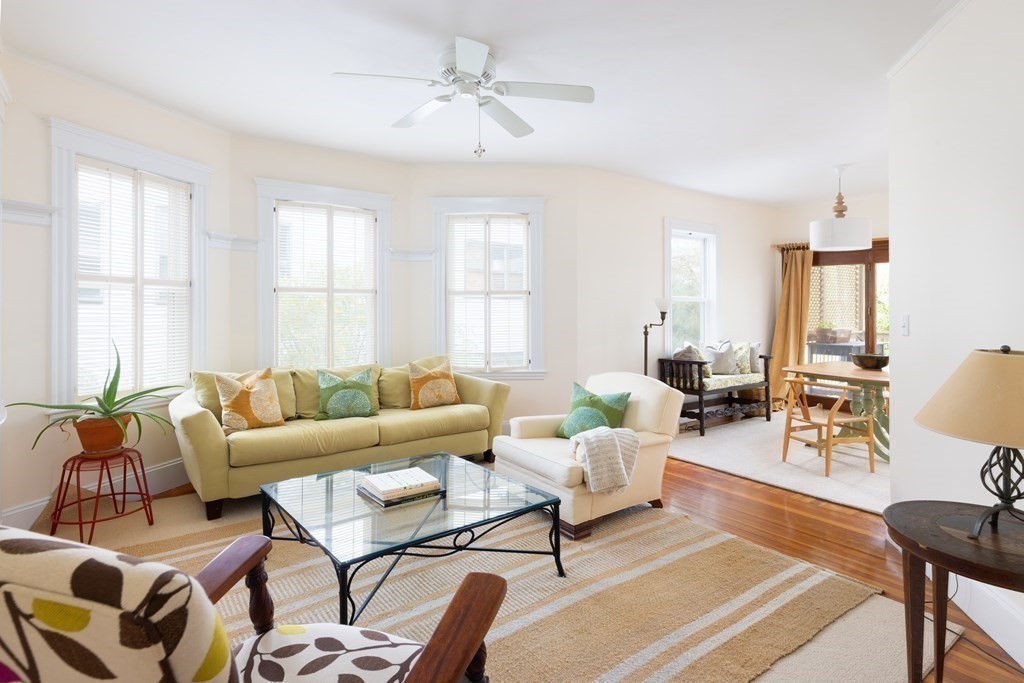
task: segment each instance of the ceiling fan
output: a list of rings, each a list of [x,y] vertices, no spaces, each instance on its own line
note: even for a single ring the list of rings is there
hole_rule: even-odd
[[[495,80],[495,61],[488,45],[463,37],[456,37],[454,46],[440,56],[437,70],[439,79],[361,73],[337,72],[331,75],[397,79],[424,82],[430,87],[452,88],[450,92],[427,101],[394,123],[393,127],[406,128],[417,124],[456,98],[475,99],[480,111],[487,115],[513,136],[517,138],[531,134],[535,130],[494,96],[525,97],[586,103],[594,102],[594,90],[590,86]]]

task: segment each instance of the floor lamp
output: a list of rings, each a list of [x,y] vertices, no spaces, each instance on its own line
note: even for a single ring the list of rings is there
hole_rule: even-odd
[[[660,314],[660,321],[656,323],[649,323],[644,325],[643,330],[644,344],[643,373],[646,377],[648,373],[648,340],[650,328],[654,327],[663,326],[665,322],[668,309],[668,300],[664,298],[656,298],[655,302]]]

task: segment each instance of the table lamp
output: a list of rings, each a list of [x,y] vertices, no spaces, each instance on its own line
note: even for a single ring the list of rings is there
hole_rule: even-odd
[[[962,439],[994,446],[980,473],[983,486],[1000,500],[976,520],[969,538],[977,539],[985,522],[989,521],[993,532],[997,532],[998,515],[1004,511],[1018,519],[1024,520],[1024,515],[1013,506],[1024,497],[1024,460],[1019,449],[1024,447],[1024,352],[1013,351],[1006,345],[994,350],[974,350],[924,406],[914,419],[919,425],[932,431]]]

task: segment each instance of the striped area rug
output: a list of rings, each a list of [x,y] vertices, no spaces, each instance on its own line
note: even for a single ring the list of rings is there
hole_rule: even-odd
[[[358,623],[418,640],[426,641],[463,576],[470,571],[498,572],[510,582],[507,597],[488,637],[488,672],[494,681],[749,681],[813,637],[820,630],[879,590],[696,523],[679,514],[639,507],[619,513],[595,527],[593,536],[582,542],[563,542],[563,561],[568,577],[558,578],[551,557],[493,553],[464,552],[445,558],[407,558],[400,563]],[[330,563],[317,548],[277,540],[267,564],[278,623],[336,621],[338,606],[337,580]],[[238,535],[260,532],[257,519],[152,543],[123,548],[124,552],[171,564],[193,574]],[[548,523],[541,514],[517,520],[486,536],[483,544],[511,548],[544,548]],[[247,592],[240,585],[217,605],[233,638],[239,641],[251,632],[247,617]],[[357,575],[356,596],[364,595],[387,564],[379,559]]]

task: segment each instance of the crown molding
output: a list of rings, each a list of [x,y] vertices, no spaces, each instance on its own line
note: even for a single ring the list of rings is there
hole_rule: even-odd
[[[911,47],[889,70],[886,75],[890,80],[898,73],[940,33],[945,26],[950,23],[972,0],[960,0],[938,19]]]

